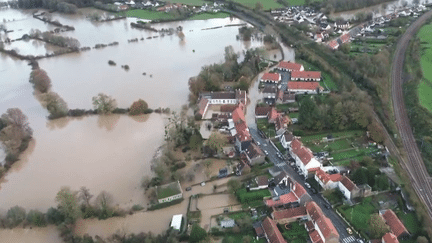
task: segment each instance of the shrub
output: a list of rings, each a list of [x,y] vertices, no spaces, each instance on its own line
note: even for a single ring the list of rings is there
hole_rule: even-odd
[[[66,102],[56,93],[54,92],[48,92],[42,96],[43,102],[44,100],[44,105],[50,113],[49,118],[50,119],[54,119],[62,117],[67,116],[69,109]]]
[[[136,204],[132,206],[132,210],[135,211],[139,211],[143,209],[144,209],[144,207],[138,204]]]
[[[69,110],[68,114],[73,117],[77,117],[85,115],[86,111],[83,109],[73,109]]]
[[[131,105],[129,114],[131,115],[135,115],[146,114],[147,111],[148,113],[148,103],[141,99],[138,99],[140,100],[136,101]]]
[[[22,222],[23,222],[26,217],[26,212],[24,208],[17,206],[10,208],[7,212],[7,218],[11,227],[15,227],[21,223]]]
[[[29,82],[33,84],[35,89],[42,93],[46,93],[51,87],[51,81],[47,74],[44,70],[40,69],[36,69],[31,72]]]
[[[108,64],[111,65],[115,66],[116,64],[114,61],[110,60],[109,59]]]
[[[199,242],[207,237],[207,232],[197,224],[194,224],[192,227],[192,229],[189,238],[189,242],[191,243],[195,243]]]
[[[296,136],[303,136],[304,135],[304,131],[300,130],[295,130],[294,132],[293,130],[293,135]]]
[[[27,221],[31,224],[38,227],[45,227],[47,224],[45,217],[43,213],[37,210],[30,210],[30,211],[27,216]]]

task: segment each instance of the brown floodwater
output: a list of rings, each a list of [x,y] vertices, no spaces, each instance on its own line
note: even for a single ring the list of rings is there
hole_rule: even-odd
[[[18,107],[28,116],[30,124],[34,131],[34,139],[27,150],[0,183],[0,215],[12,206],[19,205],[29,209],[37,209],[44,211],[55,204],[54,197],[62,186],[70,186],[74,191],[85,185],[95,196],[104,189],[113,195],[115,203],[123,208],[137,204],[147,205],[147,201],[139,187],[141,178],[145,175],[151,175],[150,162],[158,147],[163,143],[165,115],[153,114],[139,118],[133,118],[125,115],[93,116],[78,118],[67,118],[50,121],[46,119],[47,113],[33,95],[33,89],[28,80],[31,69],[26,62],[17,60],[0,53],[0,113],[4,113],[7,108]],[[82,17],[85,15],[72,16],[54,15],[61,23],[75,26],[76,30],[61,34],[78,38],[83,46],[91,46],[98,43],[120,42],[118,46],[39,60],[40,67],[47,71],[52,81],[53,88],[68,104],[70,108],[92,108],[91,98],[101,92],[111,95],[116,99],[120,107],[128,107],[134,101],[141,98],[147,101],[150,107],[169,107],[175,111],[187,102],[189,78],[199,73],[201,66],[223,61],[225,46],[232,45],[242,58],[242,52],[248,48],[262,46],[262,41],[245,42],[237,40],[238,27],[226,27],[210,30],[201,29],[230,24],[245,23],[241,20],[228,18],[215,20],[191,21],[153,25],[158,29],[182,25],[185,39],[181,41],[176,35],[147,39],[156,33],[129,28],[130,19],[97,24]],[[159,233],[165,230],[173,214],[186,212],[186,207],[183,203],[166,210],[142,213],[127,217],[103,221],[93,220],[81,220],[77,232],[107,236],[122,227],[129,232],[152,231]],[[13,37],[18,37],[34,28],[49,30],[50,26],[31,17],[28,12],[9,9],[0,11],[0,15],[12,20],[7,23],[8,29],[14,29]],[[25,53],[43,53],[43,49],[49,52],[51,47],[39,43],[19,41],[12,46]],[[25,238],[30,234],[43,243],[44,238],[37,237],[38,232],[26,233],[22,232],[22,238],[17,242],[35,242]],[[278,60],[282,56],[279,51],[268,52],[267,58]],[[14,237],[15,230],[0,231],[0,236]],[[144,41],[128,43],[128,39],[142,37]],[[108,66],[108,60],[114,60],[118,66]],[[131,67],[127,72],[119,66],[127,64]],[[46,235],[55,236],[47,230]],[[158,218],[157,225],[152,218]]]
[[[33,243],[58,243],[62,241],[55,226],[50,226],[42,228],[36,228],[30,229],[28,228],[24,229],[20,228],[16,228],[11,230],[6,230],[0,229],[0,241],[3,243],[20,243],[24,242]]]

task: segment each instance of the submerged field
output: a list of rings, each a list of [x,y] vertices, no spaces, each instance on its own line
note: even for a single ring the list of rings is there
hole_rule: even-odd
[[[418,89],[420,102],[422,106],[426,108],[430,111],[432,111],[432,47],[432,24],[428,24],[423,26],[418,33],[418,37],[420,38],[422,51],[421,58],[421,66],[423,73],[424,78],[420,83]]]

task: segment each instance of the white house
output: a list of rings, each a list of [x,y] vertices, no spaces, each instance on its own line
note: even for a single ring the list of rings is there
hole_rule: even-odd
[[[339,190],[344,194],[345,198],[350,199],[352,199],[358,196],[359,192],[359,188],[348,178],[349,177],[343,176],[341,180],[339,181],[338,186]]]
[[[294,139],[291,144],[290,154],[296,161],[296,165],[298,166],[300,170],[303,175],[308,175],[308,171],[320,168],[322,165],[314,156],[309,148],[303,146],[303,145],[298,139]]]
[[[279,83],[281,80],[281,75],[278,73],[264,73],[264,75],[262,76],[260,80],[261,82],[274,83]]]
[[[323,91],[324,89],[320,86],[319,82],[311,82],[293,81],[289,81],[287,87],[287,91],[296,93],[297,94],[306,94],[304,93],[311,94],[317,94],[317,91]]]
[[[281,143],[282,146],[286,149],[288,149],[291,144],[291,143],[294,139],[294,137],[292,133],[286,132],[281,136],[280,135],[279,139]]]
[[[156,192],[158,200],[159,203],[163,203],[172,201],[183,197],[182,192],[182,190],[179,181],[175,182],[174,182],[160,186],[156,186]]]
[[[198,112],[203,118],[211,105],[237,104],[241,103],[246,104],[247,100],[247,95],[246,91],[236,90],[235,91],[227,92],[217,92],[201,93],[200,96],[198,103]]]
[[[302,64],[295,63],[293,62],[289,62],[281,61],[278,66],[277,68],[282,71],[290,71],[288,72],[297,71],[304,71],[304,68]]]
[[[171,227],[176,230],[180,230],[182,222],[182,214],[177,214],[179,215],[173,215],[173,217],[171,223]]]

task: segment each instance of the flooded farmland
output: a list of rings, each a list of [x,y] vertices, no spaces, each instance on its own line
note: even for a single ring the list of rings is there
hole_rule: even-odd
[[[69,186],[74,191],[85,185],[95,196],[104,189],[109,192],[120,207],[127,207],[137,204],[147,205],[146,200],[139,186],[143,175],[151,175],[150,162],[157,149],[163,143],[165,115],[153,114],[137,118],[132,118],[124,115],[90,116],[77,119],[67,118],[50,121],[46,119],[48,114],[33,95],[33,89],[28,80],[31,69],[26,62],[14,59],[4,54],[0,54],[0,114],[12,107],[18,107],[28,116],[30,124],[34,131],[34,138],[29,147],[0,183],[0,213],[5,213],[11,206],[19,205],[27,209],[37,209],[44,211],[55,204],[54,199],[61,186]],[[82,15],[74,16],[53,15],[60,23],[74,26],[76,30],[62,33],[66,36],[77,38],[83,46],[93,46],[100,43],[108,44],[116,40],[120,45],[39,60],[40,67],[46,70],[52,81],[52,90],[58,93],[68,104],[70,108],[92,108],[91,98],[101,92],[113,96],[120,107],[129,107],[132,102],[140,98],[146,100],[151,108],[166,107],[176,110],[188,102],[188,78],[198,74],[202,66],[223,61],[225,47],[231,44],[241,57],[243,50],[264,45],[261,41],[244,42],[237,39],[239,26],[224,27],[208,30],[203,29],[232,24],[244,24],[241,20],[229,18],[199,21],[186,21],[153,25],[158,29],[182,26],[185,37],[182,41],[177,35],[146,39],[159,34],[129,27],[133,18],[103,23],[94,23],[85,18],[86,9]],[[152,231],[159,233],[165,230],[173,213],[185,213],[185,202],[162,211],[146,212],[123,218],[110,219],[105,221],[83,220],[77,226],[77,233],[84,234],[107,236],[122,228],[128,232]],[[7,17],[6,28],[15,31],[7,34],[10,39],[19,38],[33,29],[52,30],[52,26],[32,18],[28,12],[9,9],[0,11],[0,15]],[[26,229],[0,230],[0,238],[15,242],[60,242],[55,229]],[[17,49],[19,53],[37,55],[55,51],[57,47],[36,41],[19,41],[6,45],[6,49]],[[281,58],[280,50],[268,52],[267,58],[277,60]],[[285,57],[294,54],[291,48],[284,48]],[[114,60],[118,65],[109,67],[108,60]],[[134,43],[127,42],[133,38],[145,39]],[[128,64],[131,70],[126,71],[119,66]],[[161,223],[155,224],[149,218],[159,218]]]

